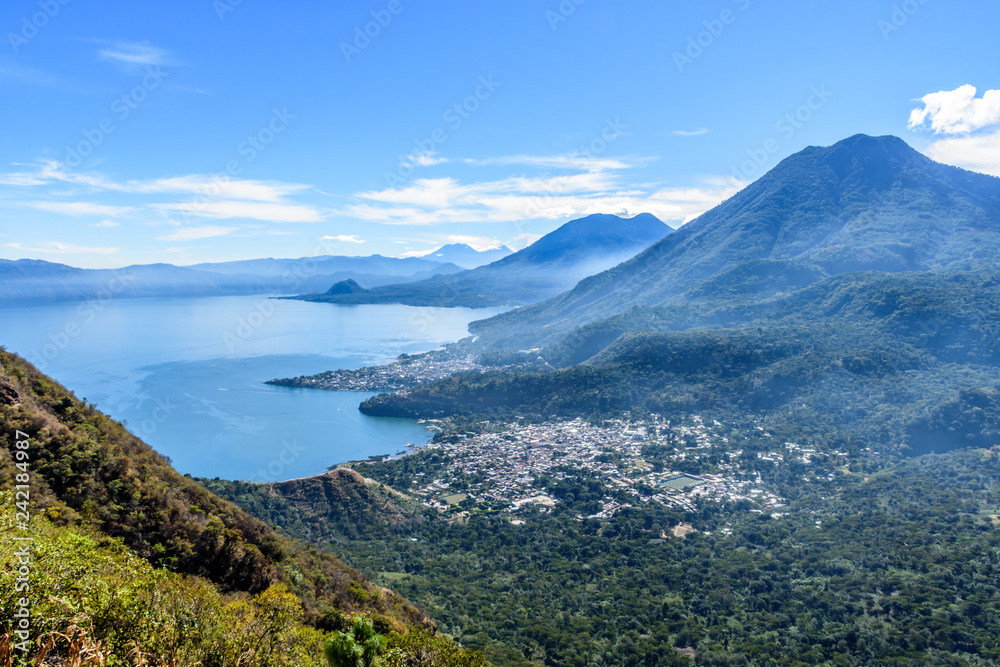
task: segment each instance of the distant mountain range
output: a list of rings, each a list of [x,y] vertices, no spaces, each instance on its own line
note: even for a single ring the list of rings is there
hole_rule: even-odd
[[[627,219],[615,215],[599,214],[568,222],[526,248],[486,265],[471,270],[409,283],[384,286],[360,291],[337,288],[322,294],[302,295],[303,300],[336,303],[394,303],[425,306],[457,306],[476,307],[529,304],[555,295],[573,286],[583,278],[617,265],[659,241],[673,230],[651,214],[646,213]]]
[[[641,306],[663,306],[693,301],[767,298],[784,291],[801,288],[832,275],[854,272],[972,271],[996,267],[1000,258],[1000,179],[936,163],[911,148],[899,138],[857,135],[826,148],[810,147],[786,159],[758,181],[627,262],[584,280],[572,290],[548,300],[474,325],[475,331],[499,338],[514,334],[521,340],[525,332],[545,332],[547,337]]]
[[[0,260],[0,303],[31,301],[82,300],[109,295],[118,297],[181,296],[212,296],[258,294],[296,294],[305,291],[324,290],[337,281],[352,280],[367,288],[422,279],[463,271],[458,265],[421,258],[395,258],[373,255],[368,257],[321,256],[292,259],[262,259],[197,265],[184,267],[167,264],[137,265],[115,269],[91,270],[38,260]]]

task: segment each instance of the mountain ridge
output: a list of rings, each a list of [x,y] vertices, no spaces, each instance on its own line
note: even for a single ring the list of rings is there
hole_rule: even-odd
[[[562,331],[624,311],[633,306],[660,306],[680,300],[687,292],[745,262],[765,260],[797,263],[820,276],[854,271],[881,270],[892,272],[929,270],[970,271],[1000,262],[1000,179],[936,163],[895,137],[853,136],[830,147],[810,147],[786,159],[753,184],[628,261],[581,281],[575,288],[549,300],[472,324],[476,333],[498,337],[508,331]]]
[[[267,259],[225,263],[226,271],[201,268],[221,265],[180,266],[163,263],[127,266],[114,269],[83,269],[63,264],[31,259],[13,260],[0,259],[0,303],[83,300],[108,297],[129,298],[164,296],[225,296],[293,293],[304,289],[326,287],[335,282],[350,279],[372,287],[401,282],[423,280],[434,276],[462,271],[459,266],[416,258],[389,258],[376,255],[366,258],[328,256],[290,260]]]
[[[339,303],[399,303],[418,306],[454,306],[477,307],[512,305],[534,302],[560,292],[596,271],[611,267],[641,251],[670,233],[671,228],[651,214],[641,214],[628,219],[608,214],[595,214],[567,222],[529,246],[492,263],[467,271],[402,285],[391,285],[373,289],[361,294],[329,295],[313,294],[294,298],[309,301]]]

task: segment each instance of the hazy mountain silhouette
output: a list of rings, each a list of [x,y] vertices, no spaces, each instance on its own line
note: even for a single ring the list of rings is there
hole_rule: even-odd
[[[416,305],[476,307],[533,303],[557,294],[571,287],[583,278],[616,265],[635,255],[670,233],[671,228],[647,212],[628,219],[613,215],[597,214],[568,222],[529,246],[490,264],[468,271],[403,285],[392,285],[368,290],[363,293],[304,295],[305,300],[338,303],[398,303]]]

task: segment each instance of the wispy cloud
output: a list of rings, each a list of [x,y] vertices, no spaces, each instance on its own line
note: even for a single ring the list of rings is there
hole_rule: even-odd
[[[426,152],[415,152],[407,156],[405,161],[414,166],[427,167],[443,164],[450,161],[446,158],[442,157],[434,151],[428,151]]]
[[[136,67],[152,65],[169,65],[176,64],[170,56],[168,51],[147,42],[112,42],[106,47],[98,50],[98,59],[109,61],[128,67]]]
[[[157,179],[146,181],[129,181],[111,186],[125,192],[142,193],[168,193],[191,194],[229,199],[237,199],[264,202],[277,203],[287,197],[309,190],[311,186],[301,184],[272,181],[221,179],[215,176],[201,175],[188,175],[184,176]]]
[[[0,174],[0,185],[7,185],[31,187],[55,183],[63,183],[85,186],[95,191],[106,191],[137,194],[176,194],[269,202],[279,202],[284,198],[310,190],[312,186],[303,184],[266,180],[241,180],[207,174],[193,174],[153,179],[116,181],[100,173],[68,170],[59,162],[52,160],[43,160],[33,166],[30,170]]]
[[[452,178],[418,180],[405,187],[355,193],[358,201],[339,213],[359,219],[393,225],[428,225],[446,223],[503,222],[533,219],[557,219],[603,212],[652,213],[664,220],[683,224],[745,187],[747,183],[729,179],[707,179],[696,188],[625,188],[612,174],[587,172],[568,176],[528,178],[516,177],[492,181],[463,184]]]
[[[49,87],[58,85],[60,81],[57,77],[46,72],[9,61],[5,58],[0,58],[0,83],[7,81],[14,81],[39,86]]]
[[[629,169],[653,158],[640,158],[632,162],[623,159],[605,158],[572,153],[563,155],[547,156],[514,155],[480,159],[468,159],[464,161],[468,164],[482,166],[488,166],[492,165],[507,166],[517,165],[544,168],[592,171],[600,171]]]
[[[68,202],[40,201],[25,202],[30,207],[58,214],[72,216],[118,216],[128,214],[132,209],[128,207],[115,206],[76,201]]]
[[[675,130],[670,133],[676,136],[688,137],[701,136],[709,133],[709,130],[706,128],[700,128],[693,130]]]
[[[180,229],[170,234],[158,237],[157,240],[164,241],[191,241],[222,236],[230,234],[238,229],[237,227],[207,226],[189,227]]]
[[[319,222],[324,216],[315,208],[288,200],[313,189],[310,185],[267,180],[241,180],[203,174],[195,174],[151,179],[118,181],[97,172],[68,170],[59,162],[47,160],[37,163],[32,169],[0,174],[0,185],[28,188],[37,188],[53,185],[74,185],[86,192],[137,195],[177,195],[181,201],[167,202],[153,202],[132,207],[112,207],[90,202],[29,201],[25,203],[33,207],[69,215],[89,215],[109,217],[146,210],[215,219],[243,218],[268,222]]]
[[[103,254],[107,255],[117,253],[120,249],[116,247],[87,247],[53,241],[34,247],[27,247],[19,243],[10,243],[4,245],[24,252],[50,254]]]
[[[319,212],[308,206],[294,204],[228,200],[220,201],[195,201],[175,203],[164,203],[152,204],[151,208],[170,213],[177,213],[189,216],[214,219],[250,219],[270,222],[287,223],[320,222],[323,218]]]
[[[360,244],[364,244],[366,241],[355,235],[338,235],[334,236],[330,235],[323,235],[320,240],[323,241],[331,241],[345,243]]]
[[[971,85],[964,85],[952,91],[942,91],[925,95],[921,100],[925,106],[911,111],[909,122],[910,130],[925,126],[928,121],[935,134],[965,134],[1000,123],[1000,90],[986,90],[981,98],[976,98],[977,88]]]
[[[104,220],[92,226],[103,228],[111,228],[118,227],[120,223],[109,220]]]

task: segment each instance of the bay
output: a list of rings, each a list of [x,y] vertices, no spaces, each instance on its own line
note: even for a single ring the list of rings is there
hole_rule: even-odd
[[[314,391],[265,385],[265,380],[389,362],[400,354],[423,352],[466,336],[469,322],[496,314],[503,309],[423,308],[393,305],[346,306],[250,297],[214,297],[206,298],[148,298],[6,307],[0,309],[0,345],[22,356],[115,419],[173,461],[175,469],[196,476],[259,481],[274,481],[318,474],[333,464],[400,452],[408,443],[425,444],[430,438],[425,428],[411,420],[368,417],[357,411],[359,403],[374,393]]]

